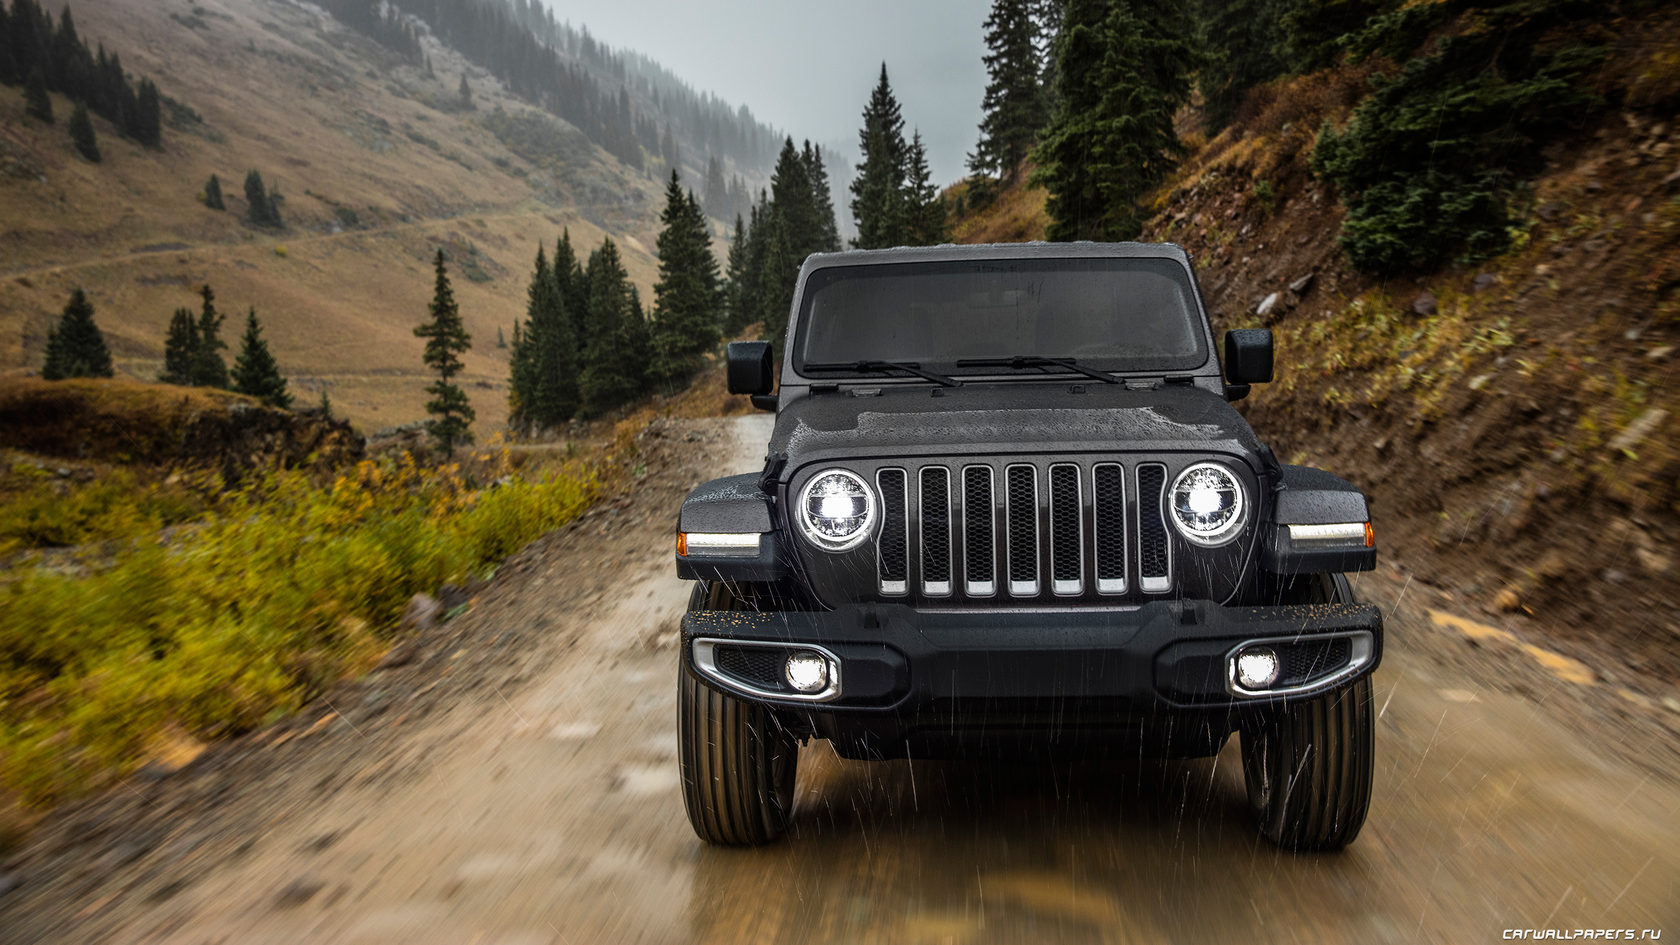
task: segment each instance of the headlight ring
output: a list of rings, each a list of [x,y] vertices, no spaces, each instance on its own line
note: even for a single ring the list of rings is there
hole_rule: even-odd
[[[1181,535],[1191,542],[1206,547],[1216,547],[1227,543],[1240,533],[1246,515],[1246,494],[1240,479],[1223,465],[1211,462],[1200,462],[1187,467],[1177,477],[1168,493],[1169,517]]]
[[[801,491],[797,502],[796,517],[806,538],[825,551],[840,552],[854,548],[869,537],[877,516],[877,502],[874,493],[862,477],[848,470],[833,467],[811,477]]]

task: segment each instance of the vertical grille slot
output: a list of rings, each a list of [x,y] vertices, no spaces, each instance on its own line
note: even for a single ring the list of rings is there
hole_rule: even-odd
[[[994,502],[993,473],[989,466],[968,466],[963,471],[963,524],[965,595],[983,597],[996,593]]]
[[[1127,588],[1125,508],[1125,480],[1123,466],[1113,463],[1096,465],[1093,470],[1093,514],[1095,542],[1095,575],[1097,591],[1103,594],[1123,594]]]
[[[1038,512],[1036,470],[1034,466],[1018,464],[1006,467],[1006,532],[1007,546],[1006,561],[1010,594],[1016,596],[1031,596],[1039,593]]]
[[[878,574],[880,590],[883,594],[900,595],[908,592],[907,569],[908,547],[908,508],[906,494],[906,473],[903,469],[885,468],[876,473],[882,506],[882,525],[878,547]]]
[[[949,472],[945,467],[928,466],[922,469],[920,475],[920,487],[922,587],[923,593],[930,596],[947,596],[952,591],[951,531],[951,502]]]
[[[1078,467],[1071,464],[1054,464],[1049,468],[1051,575],[1053,593],[1060,595],[1077,595],[1083,591],[1083,538],[1082,491]]]
[[[1171,545],[1163,510],[1163,493],[1165,485],[1165,466],[1158,464],[1144,464],[1137,467],[1138,496],[1140,587],[1146,593],[1163,593],[1171,589]]]

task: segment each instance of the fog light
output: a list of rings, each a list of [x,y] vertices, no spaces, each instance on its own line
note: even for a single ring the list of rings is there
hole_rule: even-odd
[[[787,658],[784,669],[784,675],[788,683],[796,690],[802,693],[812,693],[819,692],[827,688],[830,682],[830,674],[828,660],[820,654],[809,651],[799,651],[792,654]]]
[[[1236,671],[1237,681],[1244,689],[1257,690],[1267,688],[1277,681],[1279,673],[1279,663],[1277,655],[1273,650],[1263,647],[1255,647],[1241,652],[1236,658]]]

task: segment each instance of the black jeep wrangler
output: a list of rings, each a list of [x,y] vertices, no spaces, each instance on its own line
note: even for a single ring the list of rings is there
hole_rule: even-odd
[[[700,837],[716,844],[759,844],[778,838],[789,821],[799,743],[821,737],[850,759],[985,757],[1039,750],[1175,757],[1211,756],[1239,732],[1247,791],[1261,833],[1287,849],[1337,849],[1355,838],[1367,813],[1373,771],[1372,672],[1382,656],[1381,612],[1354,599],[1344,573],[1374,568],[1375,552],[1366,499],[1354,485],[1321,470],[1280,464],[1230,404],[1273,375],[1270,331],[1227,331],[1223,374],[1188,255],[1176,245],[1082,243],[900,249],[811,256],[800,271],[777,391],[767,343],[732,343],[727,354],[728,387],[777,415],[763,472],[706,482],[680,508],[677,574],[698,583],[681,626],[680,761],[687,814]]]

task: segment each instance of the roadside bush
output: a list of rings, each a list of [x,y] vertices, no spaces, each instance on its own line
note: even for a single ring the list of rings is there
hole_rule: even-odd
[[[132,543],[101,568],[81,575],[41,568],[18,569],[0,582],[0,603],[9,617],[0,627],[0,786],[38,804],[61,800],[106,784],[144,761],[148,744],[167,728],[179,727],[202,739],[238,734],[299,705],[347,672],[365,667],[388,645],[390,629],[411,594],[472,575],[585,509],[600,488],[592,471],[578,464],[530,477],[514,475],[507,454],[481,456],[471,476],[458,465],[426,470],[410,460],[362,463],[327,486],[315,484],[302,472],[276,472],[228,497],[203,521],[162,542],[152,538]]]
[[[1609,5],[1576,0],[1537,4],[1529,0],[1445,0],[1380,18],[1352,43],[1355,51],[1399,57],[1437,27],[1455,33],[1437,41],[1429,52],[1410,58],[1395,77],[1372,76],[1373,90],[1340,132],[1327,125],[1321,132],[1312,157],[1313,172],[1339,186],[1347,211],[1340,242],[1356,267],[1375,273],[1430,269],[1456,257],[1474,261],[1505,250],[1513,222],[1511,205],[1541,166],[1542,144],[1566,130],[1571,117],[1585,113],[1596,100],[1579,79],[1604,56],[1591,25],[1610,14]]]

